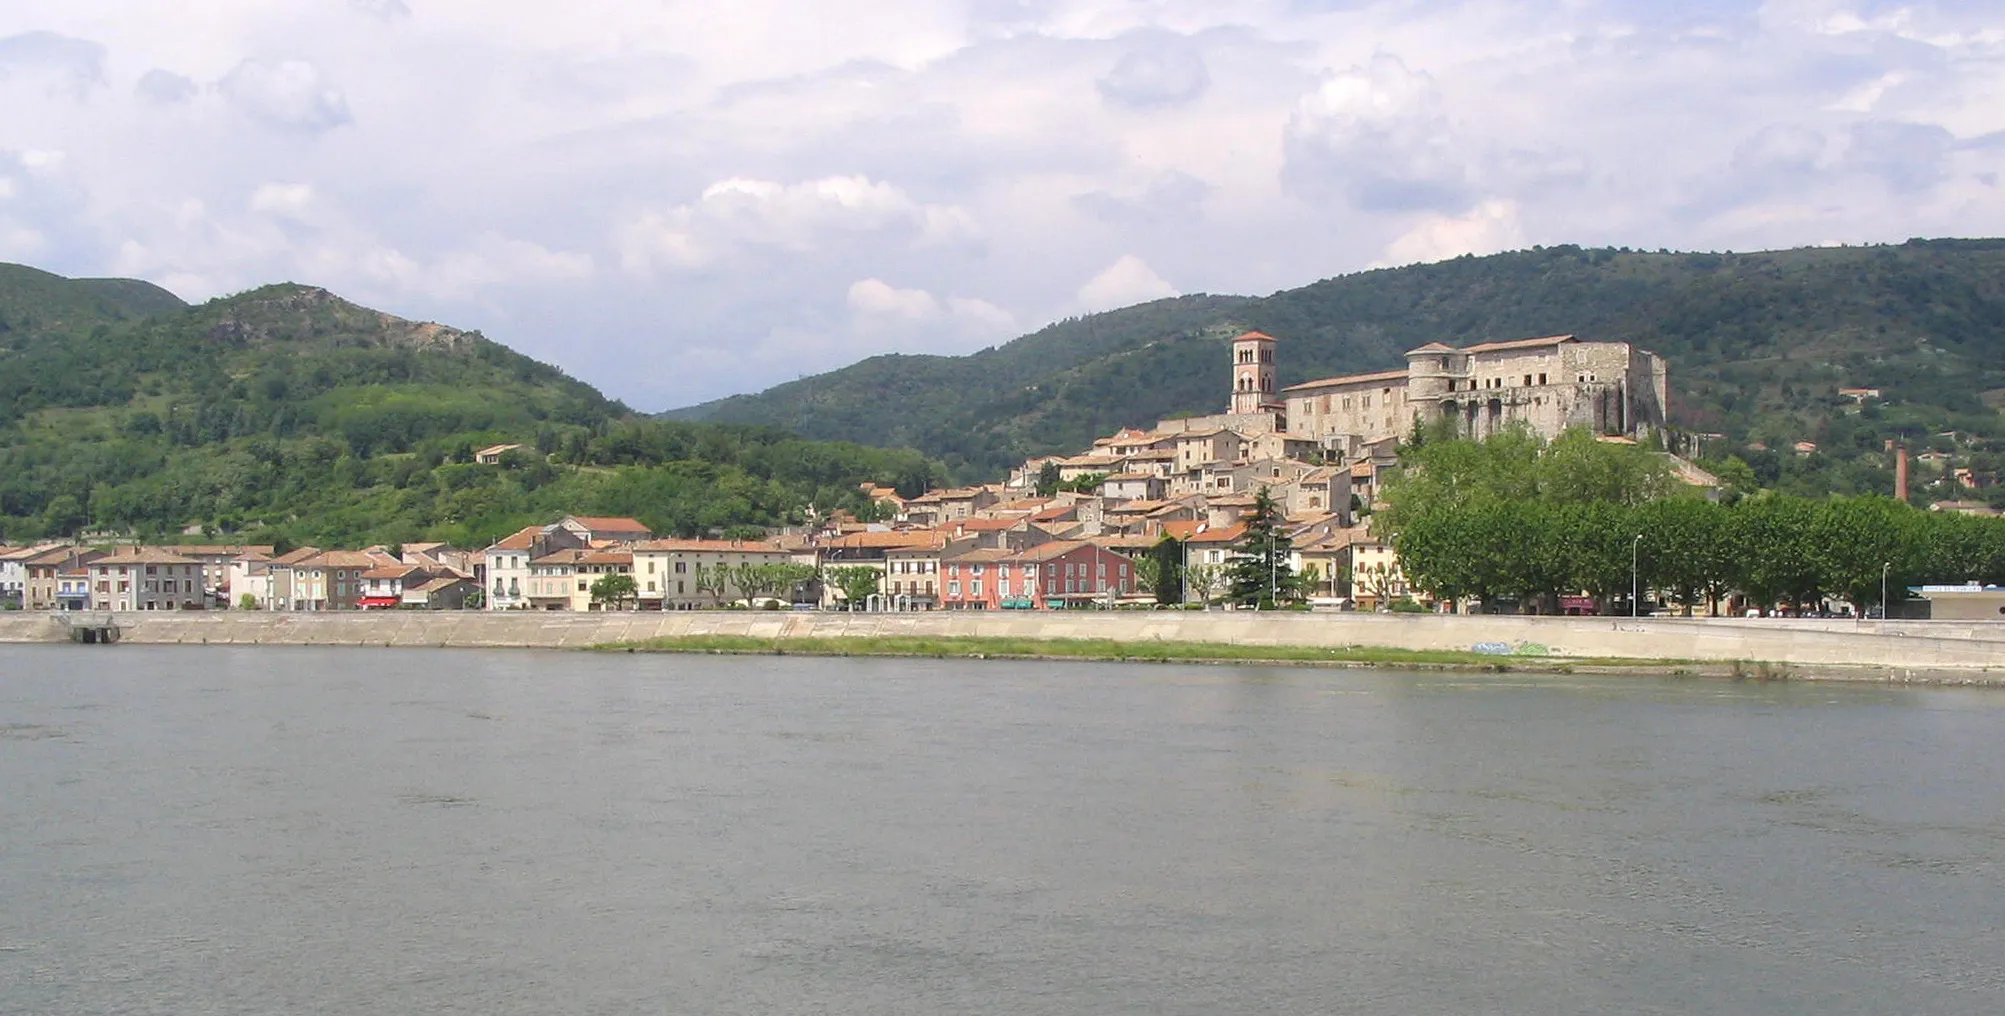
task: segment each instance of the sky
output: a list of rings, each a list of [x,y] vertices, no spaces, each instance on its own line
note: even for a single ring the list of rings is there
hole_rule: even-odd
[[[390,313],[477,329],[650,412],[764,387],[884,352],[968,353],[1067,317],[1188,292],[1263,294],[1350,272],[1547,243],[1724,251],[2005,233],[2005,0],[1897,4],[1870,0],[912,0],[908,2],[717,0],[184,0],[9,0],[0,7],[0,257],[67,274],[142,277],[196,301],[279,281],[311,283]]]

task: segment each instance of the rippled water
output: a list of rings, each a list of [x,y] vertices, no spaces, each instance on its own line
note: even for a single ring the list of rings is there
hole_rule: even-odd
[[[0,646],[0,1013],[1153,1013],[2005,1012],[2005,693],[1318,670],[409,651]]]

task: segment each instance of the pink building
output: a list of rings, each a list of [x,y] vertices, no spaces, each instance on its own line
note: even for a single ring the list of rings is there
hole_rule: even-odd
[[[942,561],[943,585],[942,605],[947,609],[978,610],[1013,609],[1063,609],[1093,606],[1135,591],[1133,563],[1122,555],[1082,541],[1056,541],[1020,551],[996,550],[970,550]]]

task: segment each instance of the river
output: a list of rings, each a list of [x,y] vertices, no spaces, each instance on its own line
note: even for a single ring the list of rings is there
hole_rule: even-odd
[[[2005,692],[1820,685],[1267,668],[347,649],[0,646],[0,1013],[973,1014],[1980,1012],[2005,1010]]]

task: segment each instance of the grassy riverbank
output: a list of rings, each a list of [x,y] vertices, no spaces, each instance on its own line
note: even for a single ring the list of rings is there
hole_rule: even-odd
[[[1492,655],[1450,650],[1412,650],[1358,645],[1335,647],[1172,641],[1132,641],[1054,638],[1048,639],[957,636],[886,636],[767,638],[733,635],[690,635],[597,645],[594,649],[608,651],[987,659],[1038,659],[1125,662],[1237,662],[1309,665],[1453,667],[1494,671],[1512,669],[1555,671],[1600,668],[1696,672],[1696,665],[1685,662]]]

